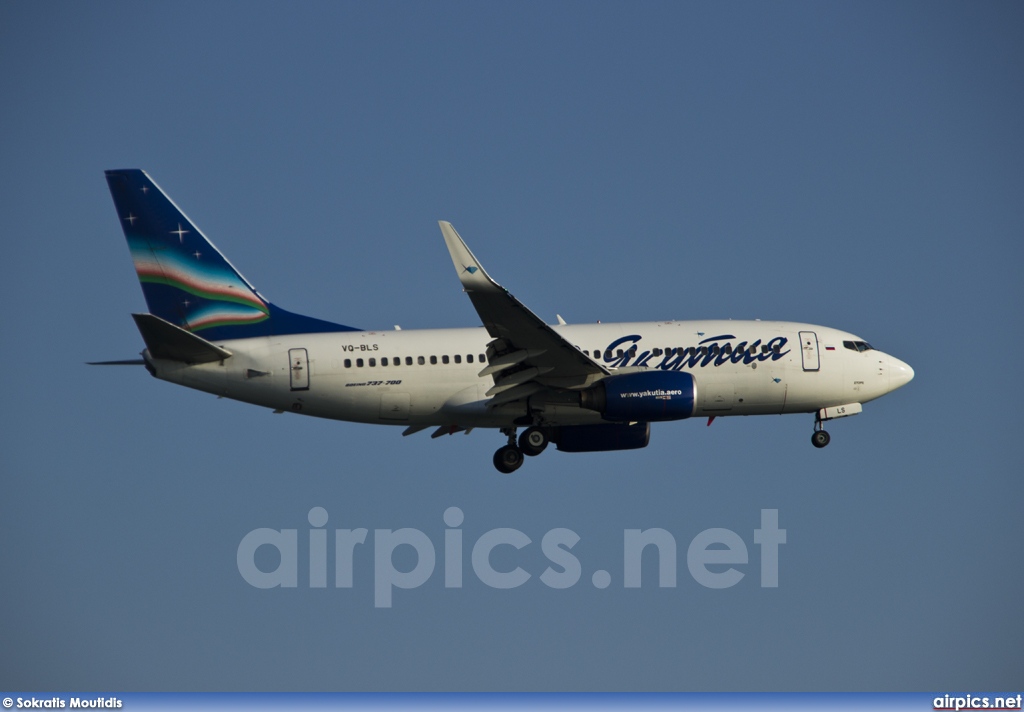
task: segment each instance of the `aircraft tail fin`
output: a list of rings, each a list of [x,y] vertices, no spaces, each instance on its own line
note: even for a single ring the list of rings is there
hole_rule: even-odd
[[[106,171],[106,176],[150,313],[164,322],[187,332],[202,332],[204,340],[215,340],[286,334],[357,330],[350,327],[292,313],[276,307],[260,295],[255,289],[144,171],[136,169]]]

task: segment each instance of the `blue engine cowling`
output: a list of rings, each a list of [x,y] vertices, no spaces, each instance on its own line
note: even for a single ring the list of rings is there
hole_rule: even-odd
[[[592,452],[646,448],[649,441],[650,425],[645,422],[626,425],[622,424],[565,426],[556,429],[552,436],[558,450],[566,452]]]
[[[685,372],[659,371],[655,370],[607,377],[581,393],[580,406],[600,412],[605,419],[611,421],[664,421],[688,418],[694,414],[697,397],[696,384],[692,375]]]

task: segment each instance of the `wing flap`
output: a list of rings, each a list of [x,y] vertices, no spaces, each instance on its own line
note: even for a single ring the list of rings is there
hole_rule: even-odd
[[[519,364],[531,358],[535,358],[544,354],[544,350],[518,350],[493,359],[490,364],[479,372],[478,376],[483,377],[489,376],[511,367]]]
[[[495,377],[495,385],[490,388],[485,394],[489,396],[496,395],[522,384],[534,381],[540,376],[552,371],[554,367],[528,367],[522,370],[516,371],[503,375],[499,378]]]
[[[495,395],[487,403],[487,408],[492,409],[502,405],[526,398],[545,389],[543,386],[535,382],[528,382],[511,388]]]

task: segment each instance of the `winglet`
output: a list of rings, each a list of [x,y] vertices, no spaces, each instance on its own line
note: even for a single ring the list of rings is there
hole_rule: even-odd
[[[438,221],[457,273],[464,288],[469,291],[492,289],[500,287],[487,273],[460,236],[448,221]]]

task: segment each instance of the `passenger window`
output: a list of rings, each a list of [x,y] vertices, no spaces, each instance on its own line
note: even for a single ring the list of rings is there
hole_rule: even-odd
[[[368,363],[369,367],[375,367],[376,365],[376,359],[374,358],[370,358]]]
[[[405,359],[406,365],[410,365],[410,367],[413,363],[413,361],[412,357],[405,357]]]
[[[727,343],[723,349],[723,353],[726,355],[730,355],[732,352],[732,345]]]
[[[473,354],[468,354],[466,358],[467,358],[467,363],[473,364],[472,363],[474,362],[474,358]]]
[[[442,363],[445,364],[449,364],[450,359],[448,355],[443,355],[442,358]]]
[[[419,365],[424,365],[425,363],[425,357],[420,355],[417,359]]]
[[[364,362],[363,359],[359,358],[361,359],[357,359],[356,362],[357,367],[361,367],[360,368],[364,366]]]
[[[455,356],[454,354],[454,361],[456,364],[460,364],[462,360],[462,358],[460,354],[456,354]]]
[[[384,367],[388,366],[388,358],[384,356],[381,360],[381,366]]]
[[[652,355],[654,356],[658,356],[662,355],[662,349],[658,348],[654,348],[652,351]]]
[[[485,355],[481,354],[479,356],[479,362],[481,363],[485,363],[486,361]]]
[[[345,368],[351,368],[352,364],[351,359],[346,359],[345,358],[344,363]]]
[[[433,366],[437,364],[437,358],[435,355],[431,355],[430,358],[430,362]]]

